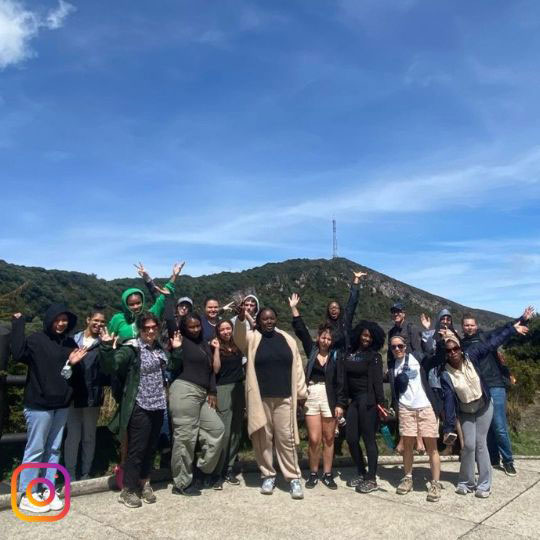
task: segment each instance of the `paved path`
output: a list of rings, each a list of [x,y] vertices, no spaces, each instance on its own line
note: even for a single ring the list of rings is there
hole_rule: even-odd
[[[401,540],[417,538],[452,539],[504,539],[540,538],[540,461],[521,461],[516,463],[518,476],[510,479],[501,470],[494,471],[493,495],[487,499],[477,499],[472,496],[458,496],[453,490],[459,465],[455,463],[444,463],[442,482],[445,488],[440,503],[429,503],[425,501],[426,492],[425,483],[429,470],[426,464],[418,465],[415,471],[415,491],[405,496],[395,495],[395,487],[401,476],[401,468],[394,466],[380,467],[379,491],[363,496],[345,487],[344,481],[352,472],[350,468],[342,470],[342,479],[338,479],[339,489],[333,493],[320,483],[314,490],[306,490],[304,501],[292,501],[284,485],[280,484],[272,496],[260,496],[258,475],[246,474],[240,487],[226,486],[222,492],[204,491],[202,497],[190,498],[173,496],[165,484],[157,486],[158,503],[138,509],[129,509],[118,503],[116,493],[106,492],[72,498],[71,511],[62,521],[51,523],[35,523],[21,522],[8,510],[0,511],[0,537],[4,539],[19,538],[44,539],[57,538],[98,539],[102,540],[167,538],[182,539],[285,539],[289,538],[318,539],[388,538]]]

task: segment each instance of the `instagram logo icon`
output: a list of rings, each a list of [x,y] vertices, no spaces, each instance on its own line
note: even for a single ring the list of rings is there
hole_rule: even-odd
[[[35,522],[50,522],[57,521],[65,517],[69,510],[70,506],[70,477],[65,467],[57,464],[47,463],[26,463],[17,467],[13,473],[11,480],[11,504],[13,513],[22,521]],[[50,468],[61,471],[64,477],[65,482],[65,492],[64,507],[58,514],[49,516],[39,515],[27,515],[22,513],[18,507],[17,502],[17,481],[21,471],[28,468],[43,469]],[[52,502],[55,496],[55,487],[51,481],[42,477],[34,478],[28,485],[25,494],[31,504],[40,507],[46,506]],[[44,484],[49,491],[49,497],[45,500],[41,501],[33,497],[32,489],[37,484]]]

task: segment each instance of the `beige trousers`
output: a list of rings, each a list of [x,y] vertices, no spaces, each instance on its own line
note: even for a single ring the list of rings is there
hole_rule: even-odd
[[[292,410],[292,398],[263,398],[262,402],[267,421],[266,426],[253,433],[251,438],[255,452],[255,456],[263,477],[271,477],[276,476],[276,471],[273,465],[273,447],[275,447],[278,463],[285,480],[299,479],[301,476],[295,444],[293,422],[293,415],[297,412]]]

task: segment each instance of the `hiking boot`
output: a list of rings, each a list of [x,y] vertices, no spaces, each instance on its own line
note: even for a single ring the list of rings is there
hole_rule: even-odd
[[[275,486],[276,477],[268,477],[263,480],[263,482],[260,491],[261,494],[270,495],[272,494]]]
[[[49,503],[50,510],[55,511],[59,511],[63,509],[64,507],[64,501],[59,497],[57,492],[55,492],[53,500]],[[50,493],[49,489],[45,489],[43,493],[43,500],[47,500],[49,498],[50,494]]]
[[[364,481],[364,478],[362,474],[358,476],[350,479],[346,481],[346,486],[351,488],[355,488],[359,485]]]
[[[512,461],[508,463],[504,463],[502,464],[502,468],[506,474],[506,475],[511,476],[516,476],[517,472]]]
[[[290,481],[290,492],[292,499],[302,499],[305,497],[304,496],[300,480],[298,479],[294,479]]]
[[[440,500],[441,494],[441,488],[442,488],[441,484],[437,481],[432,481],[431,480],[426,499],[429,502],[437,502]]]
[[[152,504],[156,502],[157,499],[151,486],[149,481],[146,481],[141,491],[141,497],[142,501],[148,504]]]
[[[413,483],[412,476],[406,476],[401,479],[401,480],[396,490],[396,493],[400,495],[404,495],[412,491],[413,487]]]
[[[125,505],[130,508],[137,508],[142,506],[141,500],[137,494],[133,491],[129,491],[125,488],[123,488],[119,496],[119,501]]]
[[[24,495],[21,499],[19,505],[19,509],[22,511],[36,513],[45,513],[50,511],[51,509],[49,504],[42,506],[38,506],[34,504]],[[37,502],[44,502],[45,498],[39,493],[35,492],[31,494]]]
[[[318,481],[318,474],[316,473],[311,472],[308,479],[305,483],[305,487],[308,489],[312,489],[317,485]]]
[[[198,496],[202,494],[200,490],[193,484],[192,484],[186,488],[180,488],[175,485],[173,485],[172,490],[172,494],[177,495],[181,495],[189,497]]]
[[[325,473],[322,478],[322,483],[327,487],[332,490],[336,490],[338,487],[331,473]]]
[[[229,484],[237,486],[240,485],[240,480],[231,472],[230,472],[225,475],[224,480]]]
[[[364,480],[363,482],[358,485],[355,489],[355,491],[359,493],[366,494],[377,490],[378,488],[377,482],[374,480]]]
[[[490,495],[492,493],[488,490],[476,490],[475,495],[475,497],[480,498],[488,498]]]

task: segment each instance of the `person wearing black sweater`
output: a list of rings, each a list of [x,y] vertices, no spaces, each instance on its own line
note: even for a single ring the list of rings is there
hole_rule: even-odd
[[[243,414],[245,408],[243,354],[232,339],[233,325],[231,321],[223,320],[216,325],[216,337],[211,343],[214,353],[213,369],[216,375],[217,397],[217,412],[223,423],[225,428],[222,453],[214,473],[213,484],[214,489],[221,489],[223,480],[232,485],[239,485],[239,481],[235,476],[233,467],[237,458],[241,439]]]
[[[323,445],[323,476],[322,481],[329,489],[337,489],[337,485],[333,479],[332,468],[336,422],[334,412],[336,401],[336,358],[338,351],[332,349],[332,328],[327,324],[320,325],[316,341],[312,339],[298,309],[300,298],[295,292],[289,299],[289,303],[293,317],[292,325],[296,335],[301,341],[308,360],[305,371],[308,388],[305,417],[309,439],[309,453],[310,475],[304,486],[309,489],[314,488],[318,482],[318,472],[321,453],[321,441]]]
[[[173,429],[173,443],[171,465],[173,480],[173,493],[190,496],[201,494],[193,482],[193,466],[197,441],[199,438],[201,450],[196,466],[207,476],[213,472],[221,455],[224,426],[216,411],[216,379],[213,367],[212,353],[209,344],[203,340],[201,318],[197,313],[191,313],[180,319],[180,330],[184,339],[181,346],[182,366],[179,371],[172,374],[174,378],[169,391],[169,406]]]
[[[385,407],[383,384],[382,358],[379,352],[385,341],[385,331],[376,323],[369,321],[360,321],[351,334],[351,351],[337,361],[337,397],[336,416],[342,417],[346,408],[346,439],[358,472],[358,477],[348,480],[347,485],[355,488],[358,493],[368,493],[377,489],[376,477],[378,456],[378,449],[376,441],[376,435],[378,424],[378,406]],[[363,439],[368,459],[368,469],[367,474],[360,444],[360,436]]]
[[[57,303],[50,306],[44,315],[43,330],[25,337],[25,322],[21,313],[14,314],[12,321],[11,344],[12,357],[15,362],[27,363],[28,369],[23,401],[25,418],[27,427],[27,440],[22,463],[43,462],[54,464],[59,462],[64,428],[67,420],[69,404],[72,398],[72,388],[69,380],[73,369],[79,369],[77,365],[86,354],[86,348],[79,348],[69,334],[76,324],[77,318],[73,313],[69,312],[64,304]],[[52,495],[47,488],[43,494],[38,493],[37,485],[33,485],[34,499],[41,503],[51,497],[51,502],[43,506],[34,505],[25,495],[27,487],[38,475],[38,468],[29,468],[22,471],[19,478],[18,492],[23,495],[20,501],[20,509],[38,513],[63,509],[63,502],[56,494]],[[54,485],[57,471],[54,467],[47,467],[45,478]]]

